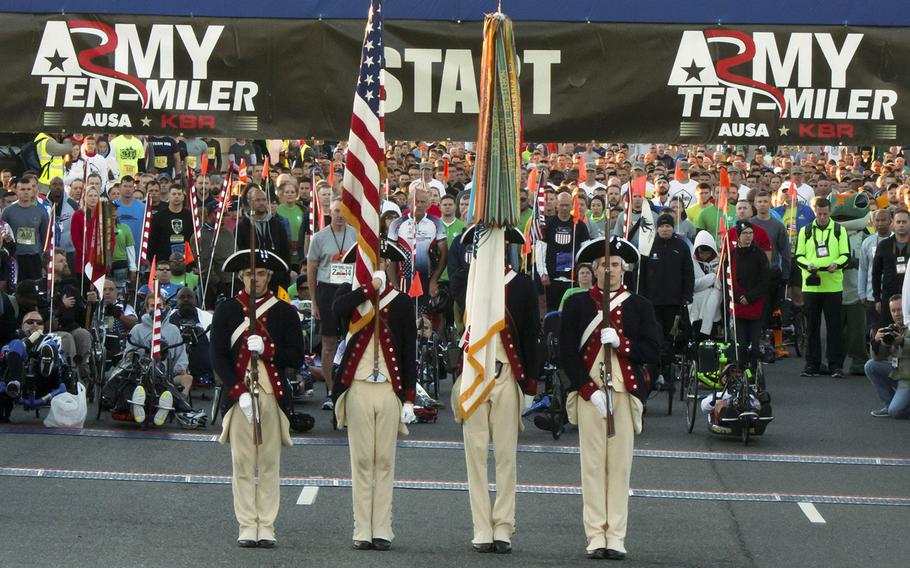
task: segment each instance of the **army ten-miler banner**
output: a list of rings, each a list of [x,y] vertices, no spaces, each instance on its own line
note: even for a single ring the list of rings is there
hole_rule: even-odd
[[[525,141],[617,140],[678,142],[895,143],[910,134],[909,77],[902,67],[910,58],[910,35],[902,28],[799,26],[718,26],[516,21],[515,30],[520,65]],[[0,66],[7,80],[0,102],[0,132],[115,132],[220,135],[255,138],[313,137],[339,139],[346,135],[364,25],[362,20],[226,19],[153,16],[32,15],[0,13]],[[471,139],[476,135],[482,22],[414,21],[386,21],[386,126],[389,139]]]

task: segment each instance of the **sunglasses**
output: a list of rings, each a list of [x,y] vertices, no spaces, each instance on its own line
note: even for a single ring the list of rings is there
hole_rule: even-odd
[[[168,267],[167,267],[160,266],[156,268],[161,271],[169,271],[172,270]]]
[[[41,320],[30,319],[24,321],[24,324],[29,325],[43,325],[45,321]]]

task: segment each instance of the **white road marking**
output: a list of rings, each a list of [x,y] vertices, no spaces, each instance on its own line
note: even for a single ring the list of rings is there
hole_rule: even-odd
[[[320,487],[314,486],[304,486],[301,491],[296,503],[298,505],[312,505],[316,498]]]
[[[820,524],[826,524],[825,519],[821,515],[813,504],[809,502],[799,502],[798,504],[800,508],[805,515],[811,523]]]

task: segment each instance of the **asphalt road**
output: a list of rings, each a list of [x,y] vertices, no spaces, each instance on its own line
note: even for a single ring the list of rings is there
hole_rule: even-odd
[[[471,526],[459,429],[445,409],[436,423],[411,426],[411,435],[401,439],[397,460],[393,550],[385,553],[351,550],[350,470],[344,433],[332,431],[328,414],[315,401],[301,406],[317,417],[317,426],[282,454],[282,506],[277,525],[280,546],[273,550],[242,550],[235,547],[236,529],[231,503],[229,450],[212,441],[220,428],[189,432],[170,428],[144,431],[107,420],[86,422],[86,430],[52,432],[19,410],[15,424],[0,429],[0,528],[0,567],[240,566],[418,566],[589,565],[584,553],[576,431],[570,429],[557,441],[528,422],[519,440],[517,523],[513,556],[477,555],[470,550]],[[766,368],[776,418],[765,434],[744,447],[740,440],[709,434],[700,420],[692,434],[685,433],[682,406],[666,416],[666,394],[650,401],[643,434],[636,439],[626,566],[851,566],[902,567],[910,565],[910,540],[903,536],[910,518],[910,421],[872,418],[868,411],[878,407],[874,391],[865,378],[798,378],[802,360],[782,361]]]

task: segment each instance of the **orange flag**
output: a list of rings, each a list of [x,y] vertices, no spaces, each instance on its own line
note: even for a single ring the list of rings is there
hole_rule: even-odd
[[[195,261],[195,257],[193,253],[189,242],[185,242],[184,258],[187,265],[191,264]]]
[[[154,286],[156,271],[156,256],[154,256],[151,263],[149,275],[148,286],[150,293],[154,290],[153,286]]]
[[[647,176],[641,175],[632,180],[630,185],[631,187],[631,194],[634,196],[638,196],[645,197],[647,192]]]
[[[790,184],[787,192],[791,199],[791,205],[797,205],[797,190],[795,182],[795,177],[791,177]]]
[[[261,180],[264,181],[269,178],[269,173],[270,159],[267,155],[264,160],[263,167],[261,175]]]
[[[203,176],[208,174],[209,161],[207,152],[203,152],[201,156],[201,173]]]
[[[537,169],[535,166],[529,173],[527,179],[527,183],[526,188],[529,195],[529,199],[536,199],[538,191],[538,184],[539,186]]]
[[[249,179],[245,159],[241,159],[239,170],[238,179],[240,182],[247,183],[249,182]]]
[[[530,254],[532,250],[531,246],[530,231],[530,227],[531,223],[529,221],[525,227],[524,234],[524,242],[522,246],[521,254],[524,256]]]
[[[421,297],[424,293],[421,281],[420,272],[415,271],[408,294],[411,298],[416,298]]]
[[[445,180],[448,181],[449,179],[449,163],[448,159],[444,159],[443,171],[443,175]]]
[[[328,175],[328,182],[331,187],[334,188],[335,175],[335,171],[334,162],[333,162],[330,167],[330,171]]]
[[[721,167],[719,175],[719,187],[730,189],[731,185],[728,173],[725,167]]]
[[[726,189],[728,189],[724,186],[720,186],[720,191],[718,199],[718,209],[725,215],[727,214],[729,205],[729,201]]]
[[[574,192],[573,197],[573,207],[572,211],[573,223],[576,224],[579,222],[580,214],[580,204],[578,194]]]
[[[677,181],[682,181],[683,175],[681,167],[681,160],[677,159],[675,164],[674,179]]]
[[[578,178],[578,183],[584,183],[587,179],[586,167],[584,158],[584,154],[580,154]]]

